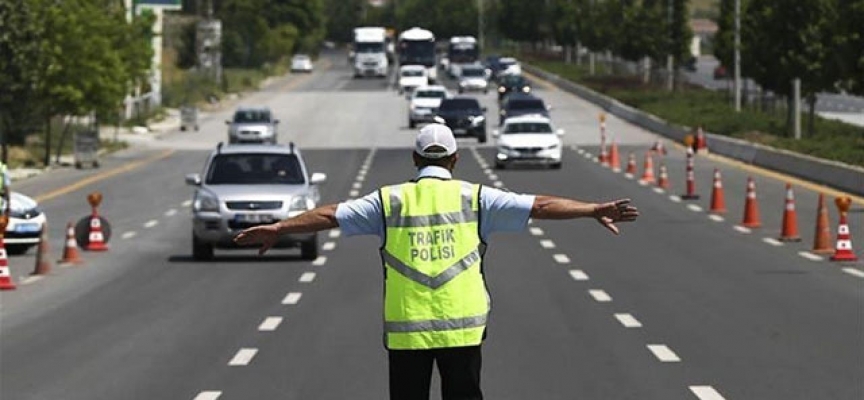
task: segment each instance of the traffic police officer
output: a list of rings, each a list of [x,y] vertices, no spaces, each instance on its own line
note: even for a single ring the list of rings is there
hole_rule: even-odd
[[[254,227],[241,232],[234,240],[241,244],[260,244],[262,254],[276,242],[281,234],[317,231],[339,227],[344,235],[372,234],[380,237],[383,243],[380,251],[385,270],[384,339],[389,358],[390,398],[394,400],[428,400],[433,363],[438,365],[444,400],[477,400],[483,398],[480,386],[481,344],[485,336],[490,303],[485,284],[482,263],[487,240],[493,232],[525,230],[529,217],[540,219],[568,219],[591,216],[614,233],[619,233],[614,222],[635,220],[639,213],[626,199],[600,204],[589,203],[558,197],[517,194],[453,179],[452,172],[458,159],[457,143],[450,129],[442,124],[429,124],[417,135],[413,158],[419,174],[413,181],[384,187],[362,198],[320,207],[274,224]]]

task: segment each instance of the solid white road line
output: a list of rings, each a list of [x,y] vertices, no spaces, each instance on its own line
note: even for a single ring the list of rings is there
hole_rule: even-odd
[[[259,326],[258,331],[275,331],[281,323],[283,321],[283,317],[267,317]]]
[[[134,231],[130,231],[123,233],[121,237],[123,238],[121,239],[129,239],[134,237],[138,234]]]
[[[726,219],[724,217],[716,214],[711,214],[707,217],[713,221],[718,222],[722,222]]]
[[[657,357],[659,361],[664,362],[681,362],[680,358],[668,347],[666,345],[658,344],[652,345],[647,345],[648,349]]]
[[[322,250],[327,251],[333,250],[336,246],[336,243],[332,241],[328,241],[322,245]]]
[[[774,238],[766,237],[761,240],[765,243],[776,247],[783,246],[783,243],[776,239]]]
[[[283,306],[284,305],[294,305],[298,303],[302,296],[302,293],[298,292],[291,292],[286,295],[286,296],[282,301]]]
[[[864,271],[859,270],[855,268],[847,267],[842,269],[844,270],[843,271],[849,274],[860,278],[864,278]]]
[[[598,302],[611,302],[612,300],[611,296],[608,295],[605,291],[597,289],[593,289],[595,290],[589,290],[589,294]]]
[[[701,400],[725,400],[725,398],[711,386],[690,386],[689,389]]]
[[[328,236],[333,239],[338,238],[341,236],[341,230],[337,229],[333,229],[329,231]]]
[[[172,209],[167,210],[164,215],[167,217],[169,217],[174,216],[177,212],[177,210],[172,208]]]
[[[315,266],[321,266],[325,264],[327,260],[327,257],[325,256],[319,256],[314,260],[312,261],[312,265]]]
[[[752,233],[752,230],[749,228],[743,226],[737,225],[735,225],[734,228],[737,231],[744,234],[748,234]]]
[[[551,240],[550,240],[546,239],[548,240],[541,240],[540,243],[543,248],[547,249],[551,249],[556,247],[555,243]]]
[[[699,206],[694,204],[688,204],[687,207],[690,210],[694,212],[701,212],[702,210],[703,209]]]
[[[670,201],[677,203],[679,203],[682,201],[680,196],[674,195],[670,195],[672,196],[669,196]]]
[[[570,270],[569,272],[572,278],[577,281],[585,281],[589,280],[589,279],[588,275],[583,272],[585,271],[579,270]]]
[[[220,391],[202,391],[192,400],[217,400],[221,396],[222,392]]]
[[[245,366],[249,364],[257,353],[259,351],[254,348],[243,348],[239,350],[228,364],[230,366]]]
[[[820,256],[807,251],[802,251],[798,253],[801,257],[814,261],[822,261],[823,257]]]
[[[541,228],[537,227],[531,227],[529,230],[532,235],[535,236],[541,236],[545,233],[544,232]]]
[[[304,272],[298,280],[300,282],[309,283],[307,282],[312,282],[315,278],[316,274],[313,272]]]
[[[614,314],[615,318],[626,328],[637,328],[642,327],[642,324],[634,317],[630,314],[626,313],[617,313],[619,314]]]
[[[562,264],[567,264],[571,262],[570,258],[565,254],[554,254],[553,257],[557,263]]]
[[[145,228],[151,228],[156,226],[157,224],[158,226],[158,220],[151,220],[147,222],[144,225]]]
[[[182,207],[190,207],[192,203],[192,201],[191,200],[187,200],[182,203]]]

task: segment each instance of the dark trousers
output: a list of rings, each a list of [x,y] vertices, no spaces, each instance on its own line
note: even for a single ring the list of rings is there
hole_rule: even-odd
[[[466,347],[424,350],[389,350],[389,384],[391,400],[429,400],[429,394],[433,363],[437,365],[441,380],[441,388],[443,400],[483,400],[480,386],[481,352],[480,346]]]

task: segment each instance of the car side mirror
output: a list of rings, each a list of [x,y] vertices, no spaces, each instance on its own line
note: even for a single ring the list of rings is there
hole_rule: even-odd
[[[185,178],[185,182],[189,185],[194,186],[200,186],[201,184],[201,178],[199,174],[195,173],[191,174],[187,174]]]
[[[493,129],[492,136],[497,138],[498,137],[500,136],[500,131],[496,129],[494,131]]]
[[[317,172],[312,174],[310,178],[310,184],[314,185],[324,183],[327,179],[327,174]]]
[[[565,130],[561,129],[557,129],[556,132],[557,135],[559,136],[563,136],[565,134]]]

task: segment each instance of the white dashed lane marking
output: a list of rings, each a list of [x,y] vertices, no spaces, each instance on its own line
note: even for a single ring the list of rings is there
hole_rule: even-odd
[[[325,264],[327,260],[327,257],[325,256],[320,256],[313,260],[312,265],[316,266],[320,266]]]
[[[309,283],[307,282],[312,282],[315,278],[316,274],[313,272],[304,272],[298,280],[300,282]]]
[[[699,206],[694,204],[690,204],[686,207],[690,210],[694,212],[701,212],[702,210],[703,209]]]
[[[357,190],[351,190],[348,196],[355,197],[359,196],[359,193],[361,193]]]
[[[23,285],[28,285],[36,282],[44,278],[44,276],[42,275],[31,275],[22,279],[20,283]]]
[[[722,216],[714,214],[711,214],[707,217],[713,221],[718,222],[722,222],[726,219]]]
[[[326,251],[330,251],[334,249],[336,247],[336,243],[332,241],[328,241],[322,245],[322,250]]]
[[[245,366],[249,364],[255,356],[257,354],[258,350],[254,348],[243,348],[239,350],[228,364],[230,366]]]
[[[737,231],[744,234],[748,234],[752,233],[752,230],[749,228],[743,226],[737,225],[733,228]]]
[[[192,400],[217,400],[221,396],[222,392],[220,391],[202,391]]]
[[[354,189],[358,189],[362,188],[362,184],[358,182],[356,182],[352,184],[352,188]]]
[[[547,249],[551,249],[556,247],[555,243],[551,240],[550,240],[546,239],[548,240],[541,240],[540,243],[543,248]]]
[[[281,317],[267,317],[259,326],[258,331],[275,331],[284,319]]]
[[[138,234],[134,231],[130,231],[123,233],[121,236],[122,239],[130,239],[136,236]]]
[[[570,270],[569,272],[572,278],[577,281],[585,281],[589,280],[589,278],[587,274],[581,270]]]
[[[674,195],[670,195],[672,196],[669,196],[670,201],[677,203],[679,203],[682,201],[680,196]]]
[[[859,278],[864,278],[864,271],[859,270],[855,268],[847,267],[848,268],[843,268],[843,271],[851,275],[855,276]]]
[[[823,257],[820,256],[807,251],[802,251],[797,254],[802,257],[808,259],[812,261],[822,261]]]
[[[147,222],[144,225],[145,228],[151,228],[156,226],[157,224],[158,226],[158,220],[151,220]]]
[[[535,236],[541,236],[545,233],[544,232],[541,228],[537,227],[531,227],[529,230],[532,235]]]
[[[487,177],[489,177],[489,179],[495,181],[493,180],[498,180],[498,176],[495,174],[491,174]]]
[[[589,290],[589,294],[598,302],[611,302],[612,300],[611,296],[606,293],[605,291],[597,289],[593,289],[595,290]]]
[[[659,361],[664,362],[681,362],[680,358],[668,347],[666,345],[658,344],[654,344],[652,345],[647,345],[648,349],[656,356]]]
[[[168,217],[174,216],[177,212],[177,210],[175,209],[170,209],[166,211],[164,215]]]
[[[776,247],[783,246],[783,243],[776,239],[768,237],[766,237],[761,240],[765,243]]]
[[[365,174],[359,174],[356,179],[357,182],[363,182],[365,179]]]
[[[660,194],[664,194],[666,190],[660,187],[654,187],[652,190],[656,193]]]
[[[553,256],[554,260],[560,264],[567,264],[571,261],[569,257],[565,254],[556,254]]]
[[[187,200],[182,203],[182,207],[187,207],[191,206],[192,202],[191,200]]]
[[[642,324],[634,317],[630,314],[626,313],[619,313],[614,315],[617,320],[626,328],[637,328],[642,327]]]
[[[298,292],[292,292],[287,294],[285,298],[282,300],[282,304],[285,305],[293,305],[297,304],[300,300],[302,296],[302,293]]]
[[[333,239],[338,238],[341,236],[341,230],[337,229],[332,229],[334,230],[329,231],[328,236]]]
[[[690,386],[689,389],[701,400],[725,400],[725,398],[711,386]]]

